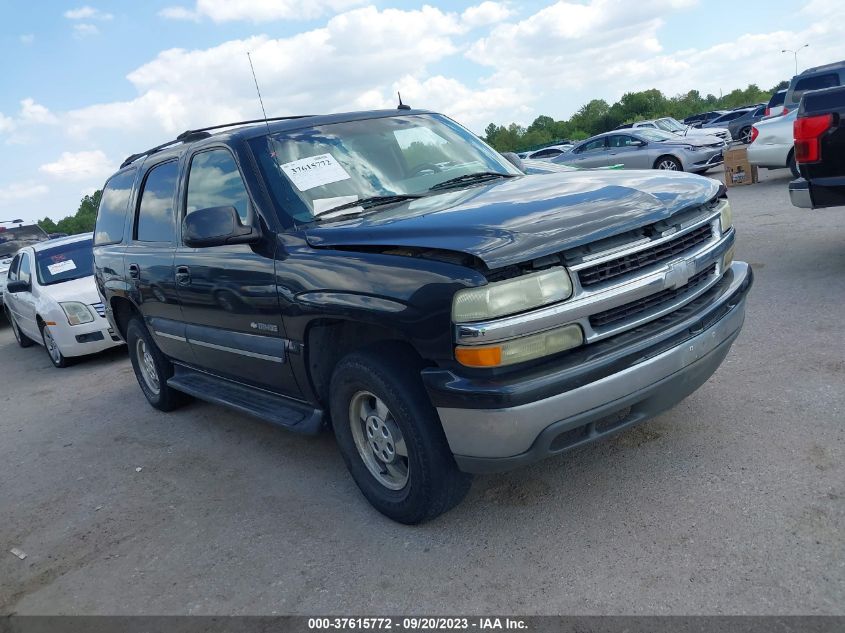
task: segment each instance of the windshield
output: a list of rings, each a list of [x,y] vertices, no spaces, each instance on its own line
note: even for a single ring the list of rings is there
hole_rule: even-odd
[[[669,117],[659,119],[655,122],[659,128],[669,132],[679,132],[685,130],[687,126],[685,126],[673,118]]]
[[[0,226],[0,259],[5,259],[14,255],[21,247],[35,243],[47,240],[48,236],[38,225],[30,225],[28,226],[6,227]]]
[[[64,282],[93,275],[93,240],[89,239],[60,245],[52,248],[36,252],[36,268],[39,284],[43,286]]]
[[[646,140],[656,141],[677,140],[678,138],[676,134],[661,130],[645,128],[637,129],[637,135]]]
[[[446,181],[456,180],[447,186],[469,186],[479,181],[472,176],[478,174],[480,179],[522,175],[518,170],[474,135],[442,115],[398,115],[317,126],[259,137],[251,141],[251,146],[281,208],[296,222],[309,222],[343,205],[355,207],[354,202],[378,197],[431,195],[440,189]]]

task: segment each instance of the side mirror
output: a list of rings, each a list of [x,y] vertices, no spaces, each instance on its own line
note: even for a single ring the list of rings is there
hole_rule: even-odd
[[[236,209],[231,206],[219,206],[197,210],[187,215],[183,222],[183,240],[186,246],[197,248],[234,244],[242,244],[256,242],[260,237],[259,231],[250,226],[244,226],[241,222]]]
[[[31,286],[30,282],[23,280],[16,280],[7,282],[6,291],[10,293],[14,293],[27,292],[31,290]]]
[[[524,171],[525,167],[520,157],[516,153],[512,152],[506,152],[501,155],[515,166],[521,171]]]
[[[648,141],[640,140],[637,142],[633,144],[638,147],[643,147],[649,144],[646,142]]]

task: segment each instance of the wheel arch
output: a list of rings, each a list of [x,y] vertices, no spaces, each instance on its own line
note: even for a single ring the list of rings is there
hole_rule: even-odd
[[[318,319],[311,323],[306,331],[304,341],[305,368],[310,387],[319,403],[327,409],[329,400],[329,391],[332,374],[339,361],[349,354],[370,349],[385,350],[387,345],[391,350],[400,350],[409,363],[414,363],[423,366],[425,363],[413,345],[400,331],[387,327],[360,321],[329,319]]]
[[[661,160],[665,158],[670,158],[677,162],[680,166],[682,171],[686,171],[686,166],[685,168],[684,162],[680,157],[670,153],[662,153],[655,159],[652,168],[656,169]]]
[[[114,323],[117,329],[119,334],[124,341],[126,340],[126,331],[130,318],[136,314],[140,314],[140,312],[133,302],[126,297],[114,296],[109,301],[109,305],[111,309]]]

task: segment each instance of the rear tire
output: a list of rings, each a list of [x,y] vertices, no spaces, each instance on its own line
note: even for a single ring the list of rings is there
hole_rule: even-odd
[[[7,319],[11,326],[14,335],[17,342],[20,347],[25,348],[32,346],[35,342],[27,336],[21,331],[10,310],[6,309],[6,313]]]
[[[654,169],[662,170],[683,171],[683,168],[679,160],[672,156],[664,155],[657,159],[654,164]]]
[[[130,359],[138,382],[149,403],[155,408],[162,411],[170,411],[184,404],[188,399],[186,395],[168,386],[167,381],[174,373],[173,365],[156,345],[142,320],[136,316],[130,319],[126,331],[126,338]]]
[[[353,353],[341,360],[334,372],[331,382],[331,414],[334,431],[342,456],[356,484],[367,499],[379,512],[400,523],[417,524],[434,518],[458,504],[470,488],[472,477],[458,469],[449,447],[438,417],[421,384],[418,367],[408,361],[408,355],[395,348],[381,346],[377,352],[372,350]]]
[[[739,136],[739,140],[744,144],[750,144],[751,140],[751,136],[752,130],[751,126],[746,126],[740,130]]]
[[[788,156],[787,162],[787,166],[790,170],[794,178],[799,178],[801,174],[796,162],[794,155],[794,150],[791,150]]]

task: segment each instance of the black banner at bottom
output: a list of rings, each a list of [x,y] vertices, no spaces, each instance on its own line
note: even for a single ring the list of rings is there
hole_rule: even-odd
[[[0,633],[301,633],[327,631],[408,631],[431,632],[460,631],[506,631],[532,633],[845,633],[845,616],[528,616],[208,616],[0,616]]]

